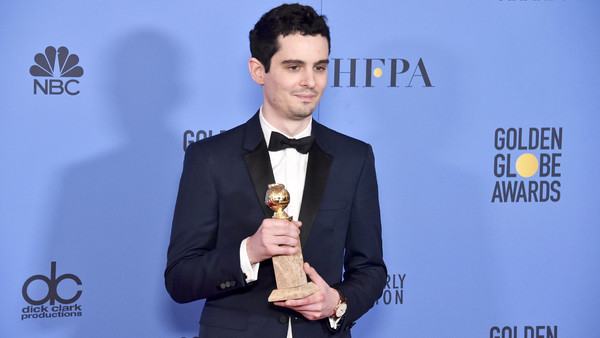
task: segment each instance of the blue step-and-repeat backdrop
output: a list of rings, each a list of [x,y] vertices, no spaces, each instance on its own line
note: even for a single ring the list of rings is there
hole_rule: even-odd
[[[390,276],[382,297],[351,331],[355,337],[562,338],[600,337],[600,159],[600,3],[594,0],[446,0],[358,1],[312,0],[304,2],[327,16],[332,35],[328,88],[314,118],[330,127],[374,145],[383,219],[384,253]],[[185,146],[194,141],[214,135],[246,121],[262,103],[261,89],[248,76],[248,32],[263,13],[280,3],[276,1],[3,1],[0,5],[0,150],[0,272],[0,337],[131,337],[190,338],[196,335],[203,302],[178,305],[165,292],[163,277],[171,221]]]

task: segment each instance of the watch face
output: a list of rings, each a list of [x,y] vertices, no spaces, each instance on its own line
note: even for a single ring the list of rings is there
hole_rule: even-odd
[[[336,316],[337,318],[342,317],[345,313],[347,308],[347,304],[346,303],[342,303],[337,307],[336,312]]]

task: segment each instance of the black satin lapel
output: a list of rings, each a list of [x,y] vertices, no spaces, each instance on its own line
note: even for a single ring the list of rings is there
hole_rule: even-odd
[[[265,195],[269,184],[275,183],[275,181],[268,152],[264,138],[257,148],[253,151],[243,156],[246,165],[252,181],[260,204],[264,211],[265,217],[269,218],[273,216],[273,211],[264,203]]]
[[[326,153],[318,147],[315,143],[309,154],[306,177],[299,219],[302,223],[300,238],[303,247],[307,240],[322,200],[332,160],[332,156]]]

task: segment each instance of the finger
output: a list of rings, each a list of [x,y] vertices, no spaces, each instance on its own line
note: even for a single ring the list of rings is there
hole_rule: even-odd
[[[264,243],[267,248],[271,250],[276,250],[279,248],[294,248],[298,250],[299,241],[298,239],[286,236],[269,236],[264,239]]]
[[[290,256],[295,254],[300,250],[296,247],[286,246],[273,246],[270,251],[271,257],[278,256]]]
[[[324,299],[324,295],[319,290],[318,292],[303,298],[291,300],[288,300],[284,302],[285,306],[290,307],[298,308],[305,307],[313,306],[313,305],[321,303]]]
[[[297,312],[303,313],[303,314],[308,312],[317,313],[319,312],[319,308],[314,304],[311,304],[299,306],[291,306],[286,304],[288,303],[284,302],[278,302],[276,305],[287,308],[293,310]]]
[[[306,304],[299,304],[297,301],[299,300],[287,300],[285,301],[281,301],[272,303],[275,305],[292,309],[297,310],[301,309],[302,310],[307,310],[312,305],[312,301]]]
[[[285,301],[283,306],[292,308],[296,308],[312,304],[314,303],[314,300],[310,299],[310,295],[309,297],[301,298],[303,299],[289,300]]]
[[[320,311],[313,309],[312,309],[305,307],[293,307],[287,306],[286,307],[285,302],[275,302],[272,304],[279,306],[288,308],[295,311],[299,313],[309,320],[313,320],[323,318]]]
[[[284,220],[279,220],[273,219],[271,220],[265,220],[262,225],[264,233],[267,235],[279,236],[283,236],[298,237],[300,233],[299,226],[292,222]]]
[[[309,263],[305,262],[304,265],[304,269],[306,273],[312,282],[313,281],[322,291],[323,289],[324,291],[323,286],[328,286],[328,285],[321,277],[317,272]]]
[[[286,308],[288,308],[301,314],[306,318],[310,320],[318,319],[326,317],[323,313],[322,309],[321,309],[316,306],[290,307],[286,306]]]

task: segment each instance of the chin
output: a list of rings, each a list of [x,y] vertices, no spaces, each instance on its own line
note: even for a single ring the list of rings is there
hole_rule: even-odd
[[[292,112],[292,116],[299,120],[304,119],[311,116],[314,111],[314,108],[310,109],[308,109],[296,110]]]

